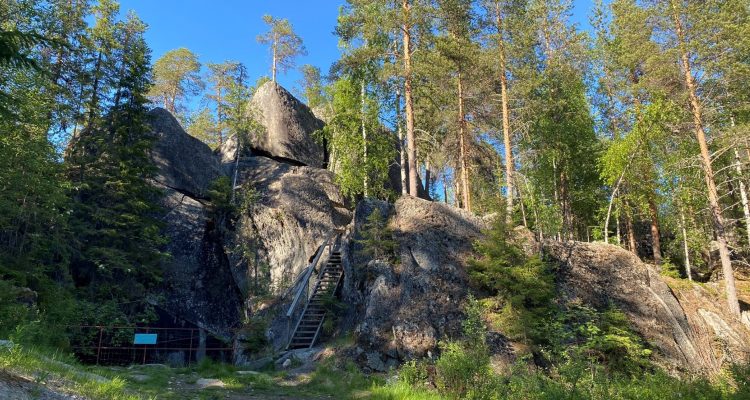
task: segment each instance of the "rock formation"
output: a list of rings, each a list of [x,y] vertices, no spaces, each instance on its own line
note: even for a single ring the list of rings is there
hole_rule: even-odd
[[[163,186],[185,193],[194,198],[206,198],[206,191],[212,182],[222,174],[219,162],[206,144],[186,133],[172,114],[163,108],[155,108],[149,112],[149,124],[157,139],[151,153],[151,158],[158,170],[156,181]]]
[[[319,168],[324,168],[327,162],[324,146],[316,142],[313,137],[313,133],[323,127],[323,122],[316,118],[312,111],[277,83],[268,81],[258,88],[250,104],[250,111],[264,127],[264,132],[256,132],[251,144],[253,149],[271,156],[295,161],[308,166]]]
[[[724,362],[750,362],[750,330],[727,312],[721,296],[710,295],[708,290],[700,285],[671,279],[671,288],[660,274],[632,253],[616,246],[599,243],[561,242],[546,241],[543,245],[545,255],[561,263],[558,285],[565,300],[580,299],[585,303],[600,309],[612,303],[627,315],[633,327],[656,351],[657,360],[669,368],[697,372],[717,373]]]
[[[279,289],[286,287],[308,263],[325,237],[334,230],[344,228],[351,219],[351,213],[344,205],[344,200],[333,180],[333,175],[324,169],[291,165],[261,156],[242,158],[239,165],[238,185],[257,194],[254,202],[241,214],[236,231],[235,242],[257,242],[261,262],[268,266],[272,288]],[[244,270],[244,263],[235,257],[235,269]]]
[[[223,249],[222,239],[210,213],[205,197],[210,184],[222,174],[219,161],[208,146],[187,134],[173,116],[166,110],[157,107],[149,113],[149,123],[157,138],[151,153],[151,157],[158,169],[154,184],[164,189],[163,199],[165,231],[168,240],[165,251],[171,256],[164,262],[164,306],[166,311],[183,320],[188,321],[221,337],[230,338],[233,330],[240,322],[242,299],[229,267],[228,259]]]
[[[345,303],[351,304],[348,324],[352,326],[362,351],[358,356],[362,363],[375,370],[382,370],[401,361],[435,354],[439,340],[460,335],[463,316],[462,308],[467,292],[465,262],[471,255],[473,241],[478,238],[486,224],[481,218],[447,205],[405,196],[392,205],[375,201],[361,202],[356,209],[354,221],[350,227],[349,245],[344,251],[346,274],[344,290]],[[361,246],[356,241],[366,218],[376,207],[381,209],[381,215],[390,215],[394,236],[398,243],[397,255],[401,263],[370,262],[360,254]]]
[[[467,292],[466,260],[473,256],[472,243],[487,225],[486,220],[446,205],[413,198],[402,198],[394,204],[367,200],[358,205],[350,228],[349,245],[345,250],[345,303],[350,304],[350,313],[344,321],[344,326],[353,329],[358,343],[352,357],[371,370],[386,370],[399,362],[413,358],[436,355],[438,340],[460,337],[462,310]],[[613,245],[593,243],[546,241],[541,247],[547,260],[560,265],[556,279],[561,301],[579,301],[601,311],[613,303],[627,315],[635,332],[645,339],[654,351],[656,361],[668,369],[712,374],[718,372],[725,362],[750,362],[750,330],[727,312],[721,298],[702,286],[663,277],[633,254]],[[376,207],[389,216],[398,246],[397,254],[400,262],[372,261],[360,254],[361,245],[356,242],[366,218]],[[513,234],[527,252],[538,255],[539,247],[531,233],[517,228]],[[493,332],[491,347],[507,353],[510,349],[502,334]]]

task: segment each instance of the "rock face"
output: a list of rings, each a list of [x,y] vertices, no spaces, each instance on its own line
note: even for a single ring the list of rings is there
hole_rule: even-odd
[[[232,329],[238,325],[240,320],[242,301],[241,294],[231,272],[228,258],[224,251],[222,240],[206,207],[195,199],[167,188],[163,203],[167,211],[164,217],[168,242],[166,250],[171,256],[164,264],[164,287],[165,309],[171,314],[195,324],[220,337],[227,338],[232,337]]]
[[[195,198],[205,198],[207,190],[212,182],[222,174],[219,162],[206,144],[186,133],[172,114],[163,108],[155,108],[149,112],[149,124],[157,140],[151,152],[151,158],[158,169],[158,174],[155,179],[162,185],[190,195]]]
[[[238,184],[257,193],[257,198],[241,216],[235,240],[246,242],[258,240],[260,260],[269,266],[272,286],[277,290],[287,286],[308,263],[325,237],[335,229],[344,228],[351,219],[351,213],[344,205],[344,200],[333,181],[333,175],[326,170],[304,166],[295,166],[264,157],[243,157],[239,165]],[[236,261],[237,269],[242,270],[248,268]]]
[[[350,245],[344,249],[345,278],[344,301],[351,305],[348,323],[354,326],[358,344],[363,350],[360,354],[361,362],[374,370],[390,367],[395,361],[434,355],[439,340],[460,335],[463,316],[462,308],[467,292],[467,279],[465,271],[465,262],[471,254],[473,241],[479,237],[485,223],[482,219],[447,205],[405,196],[392,206],[387,203],[372,201],[361,202],[358,206],[351,226]],[[395,238],[398,244],[397,255],[401,261],[400,266],[378,261],[367,262],[367,257],[360,255],[361,246],[351,240],[359,237],[364,221],[375,208],[381,208],[381,215],[390,215]]]
[[[195,324],[220,337],[231,338],[231,329],[239,324],[242,299],[231,272],[228,259],[223,249],[222,239],[213,220],[204,197],[211,183],[222,174],[219,161],[208,146],[187,134],[172,115],[164,109],[156,108],[149,113],[152,130],[157,134],[157,140],[152,150],[151,156],[158,169],[156,184],[164,190],[162,202],[165,212],[162,218],[165,224],[165,234],[168,240],[165,250],[171,255],[164,263],[164,306],[166,311],[179,318]]]
[[[612,302],[627,315],[634,329],[652,345],[657,352],[658,360],[668,368],[695,372],[716,373],[725,361],[746,362],[750,361],[750,331],[734,317],[728,314],[720,296],[711,295],[704,287],[680,281],[673,281],[673,286],[681,289],[673,290],[657,272],[645,264],[635,255],[616,246],[601,243],[559,242],[546,241],[543,245],[544,254],[561,263],[559,285],[564,298],[568,300],[580,299],[585,303],[602,309]]]
[[[266,132],[258,132],[251,146],[256,150],[263,152],[271,156],[292,160],[311,167],[324,168],[327,161],[324,148],[313,139],[312,134],[323,127],[323,122],[316,118],[311,110],[279,85],[273,82],[266,82],[254,95],[250,105],[251,111],[263,126]]]

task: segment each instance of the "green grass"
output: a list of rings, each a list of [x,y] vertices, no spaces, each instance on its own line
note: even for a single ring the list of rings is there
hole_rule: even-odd
[[[15,346],[11,349],[4,348],[0,350],[0,368],[14,372],[33,376],[36,383],[43,384],[53,381],[64,391],[81,395],[88,398],[106,400],[136,400],[149,399],[130,392],[126,389],[127,384],[125,380],[120,377],[103,377],[77,366],[68,356],[58,353],[46,355],[38,351],[25,349],[19,346]]]
[[[284,371],[274,371],[240,374],[241,368],[208,360],[187,368],[171,368],[163,366],[106,367],[82,366],[65,354],[44,352],[17,346],[12,350],[0,349],[0,368],[32,377],[39,384],[53,382],[65,392],[80,395],[93,400],[165,400],[194,399],[201,400],[224,399],[228,394],[276,397],[323,398],[362,400],[432,400],[451,399],[423,381],[415,382],[413,386],[401,380],[387,383],[383,375],[366,376],[352,363],[337,366],[332,359],[322,362],[311,373],[295,377]],[[506,376],[493,375],[472,393],[484,393],[474,399],[576,400],[581,399],[604,400],[655,399],[750,399],[750,369],[736,369],[713,381],[701,378],[689,379],[678,379],[657,371],[630,377],[588,371],[584,369],[569,369],[555,370],[550,374],[518,364]],[[226,387],[199,390],[193,385],[200,378],[220,379]]]

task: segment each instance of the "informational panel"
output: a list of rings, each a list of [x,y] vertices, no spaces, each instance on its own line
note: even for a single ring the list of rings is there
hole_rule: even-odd
[[[134,344],[139,345],[155,345],[157,342],[157,334],[136,333],[134,337]]]

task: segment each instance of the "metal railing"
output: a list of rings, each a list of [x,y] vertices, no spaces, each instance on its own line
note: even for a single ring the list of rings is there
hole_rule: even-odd
[[[115,365],[124,365],[166,362],[168,358],[179,359],[185,364],[189,364],[199,361],[201,354],[212,358],[232,360],[233,347],[229,344],[223,342],[207,332],[202,333],[200,328],[193,328],[133,326],[76,325],[64,327],[71,336],[71,347],[80,362],[92,364]],[[157,334],[153,344],[134,344],[134,336],[138,334]]]
[[[318,264],[323,257],[323,253],[328,253],[326,257],[330,257],[334,249],[337,244],[341,234],[340,230],[335,230],[327,236],[325,240],[318,249],[313,259],[300,275],[296,285],[297,289],[294,297],[286,313],[287,327],[287,347],[290,342],[294,334],[292,327],[293,320],[298,319],[308,302],[311,295],[310,286],[310,280]],[[319,268],[318,275],[322,272],[323,268]]]

